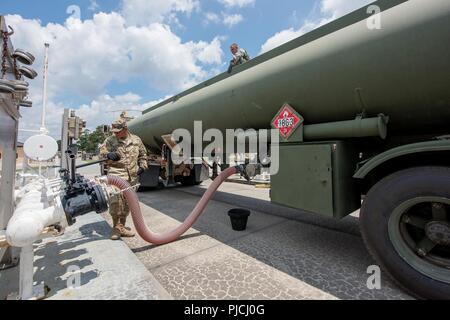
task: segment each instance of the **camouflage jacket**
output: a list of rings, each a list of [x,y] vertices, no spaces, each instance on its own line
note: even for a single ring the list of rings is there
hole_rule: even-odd
[[[246,50],[242,48],[239,48],[237,53],[234,55],[233,56],[232,65],[234,65],[234,66],[242,64],[249,61],[250,59],[250,58]]]
[[[120,177],[130,181],[136,180],[139,168],[148,169],[147,156],[147,150],[139,137],[129,134],[127,138],[122,140],[117,139],[115,136],[109,137],[100,148],[100,152],[101,156],[106,157],[109,152],[116,152],[120,155],[121,159],[119,162],[107,161],[108,171],[108,175],[112,175]]]

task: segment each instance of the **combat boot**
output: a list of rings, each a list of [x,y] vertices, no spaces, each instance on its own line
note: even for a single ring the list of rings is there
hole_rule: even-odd
[[[120,236],[128,238],[135,237],[135,233],[132,232],[130,228],[125,227],[126,222],[126,218],[120,218],[118,227],[120,231]]]
[[[119,220],[120,224],[122,224],[126,230],[130,231],[133,230],[129,227],[126,227],[126,222],[127,218],[120,218]]]
[[[117,217],[112,217],[113,223],[113,227],[110,240],[116,241],[121,239],[121,233],[118,227],[119,225],[119,218]]]

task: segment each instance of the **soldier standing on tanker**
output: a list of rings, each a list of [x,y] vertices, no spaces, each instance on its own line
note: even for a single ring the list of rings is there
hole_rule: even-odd
[[[140,138],[129,133],[128,129],[127,122],[122,116],[111,125],[114,136],[107,138],[100,150],[100,155],[108,159],[108,175],[117,176],[127,181],[133,186],[137,185],[141,174],[148,169],[147,156],[147,152],[145,147]],[[136,235],[128,228],[126,228],[126,220],[130,213],[128,204],[121,193],[111,200],[110,211],[113,221],[113,231],[111,237],[112,240],[118,240],[122,237],[133,237]]]

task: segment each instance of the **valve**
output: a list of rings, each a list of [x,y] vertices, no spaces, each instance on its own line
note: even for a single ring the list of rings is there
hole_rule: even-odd
[[[94,211],[99,214],[108,211],[109,192],[107,191],[107,187],[99,183],[84,178],[83,176],[77,175],[74,183],[70,183],[64,191],[61,200],[66,216],[69,225],[73,225],[76,221],[76,217],[81,216]]]

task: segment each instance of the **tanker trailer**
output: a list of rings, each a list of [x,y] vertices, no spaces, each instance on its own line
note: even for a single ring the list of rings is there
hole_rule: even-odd
[[[233,69],[232,73],[221,74],[147,110],[130,124],[131,131],[140,136],[149,149],[157,153],[167,148],[167,136],[180,127],[194,133],[194,121],[202,121],[203,129],[215,128],[222,131],[235,128],[263,130],[273,128],[280,130],[279,169],[271,178],[271,201],[278,204],[339,219],[360,209],[360,227],[367,248],[382,268],[404,289],[421,298],[450,298],[450,0],[381,0],[319,28]],[[372,8],[379,8],[380,29],[370,25]]]

